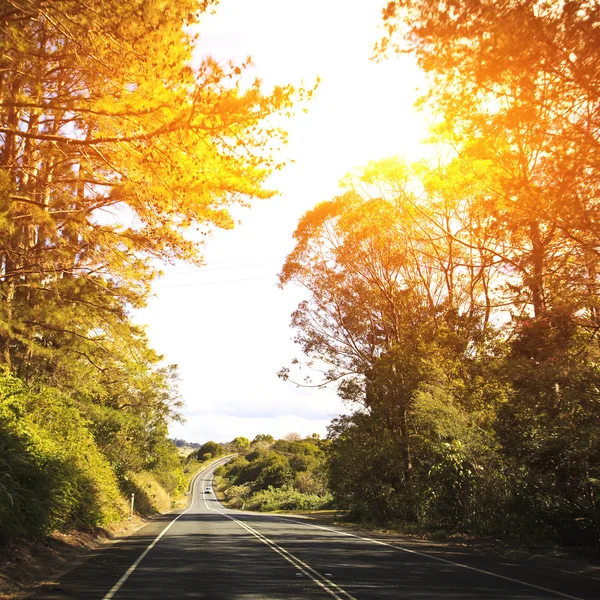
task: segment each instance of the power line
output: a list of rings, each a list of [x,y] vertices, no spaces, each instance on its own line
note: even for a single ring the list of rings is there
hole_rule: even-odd
[[[273,279],[277,277],[276,275],[271,275],[262,277],[246,278],[234,279],[218,281],[202,282],[198,282],[186,284],[173,285],[167,286],[157,286],[157,291],[167,289],[187,287],[192,287],[206,285],[214,285],[228,283],[235,283],[240,282],[262,280],[269,279]]]
[[[239,265],[224,267],[208,268],[199,267],[194,269],[190,269],[186,271],[170,272],[165,273],[160,277],[167,277],[191,274],[196,274],[200,275],[203,273],[216,271],[237,269],[252,268],[264,266],[268,266],[280,263],[273,261],[266,263],[260,263],[245,265]]]
[[[273,257],[279,257],[282,255],[279,253],[271,253],[250,257],[244,257],[224,260],[218,261],[209,261],[206,266],[215,265],[236,262],[255,260],[264,258]],[[188,269],[191,267],[188,265],[183,265],[179,266],[172,267],[172,269]]]

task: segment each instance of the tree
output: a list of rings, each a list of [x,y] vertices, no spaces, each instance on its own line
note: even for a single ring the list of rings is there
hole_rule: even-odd
[[[266,450],[270,448],[275,442],[274,438],[269,434],[257,434],[253,440],[252,439],[251,446],[256,450]]]
[[[241,453],[245,453],[250,447],[250,442],[248,438],[242,436],[238,436],[232,440],[231,444],[233,445],[235,452]]]
[[[199,448],[188,455],[188,461],[195,459],[201,461],[206,460],[206,457],[211,458],[215,458],[223,453],[223,449],[220,444],[213,441],[207,441],[199,447]]]
[[[244,64],[219,64],[209,57],[199,61],[193,56],[197,20],[212,1],[100,0],[92,3],[79,0],[34,1],[14,0],[0,7],[0,362],[8,373],[15,374],[41,406],[28,408],[19,418],[24,421],[48,413],[49,423],[41,422],[25,446],[50,458],[40,468],[52,479],[54,445],[48,442],[61,419],[70,426],[57,431],[62,440],[77,439],[91,448],[75,460],[69,453],[53,493],[66,497],[81,485],[81,504],[114,516],[116,484],[124,486],[129,473],[148,471],[172,492],[181,486],[181,466],[175,447],[166,440],[168,422],[180,417],[176,365],[164,365],[161,356],[150,348],[144,330],[132,322],[132,311],[144,305],[161,263],[182,260],[202,264],[202,238],[214,227],[232,227],[231,206],[274,194],[264,186],[269,173],[283,165],[273,157],[278,145],[285,141],[285,132],[268,122],[271,116],[289,114],[293,100],[305,94],[285,85],[264,93],[259,81],[247,84]],[[59,506],[56,510],[69,525],[83,515],[86,526],[97,523],[82,510]],[[16,468],[15,489],[28,490],[27,469]],[[85,494],[98,496],[93,504]]]
[[[599,516],[594,465],[596,449],[598,392],[582,384],[595,381],[598,323],[598,221],[600,90],[597,65],[599,49],[597,24],[600,6],[583,0],[548,2],[464,0],[448,3],[397,0],[389,3],[383,15],[389,31],[378,50],[413,51],[421,67],[429,74],[432,86],[422,101],[429,104],[439,117],[434,137],[451,144],[466,177],[456,181],[461,188],[474,178],[488,189],[476,203],[490,215],[477,229],[485,232],[485,247],[501,263],[512,319],[511,344],[506,347],[503,374],[512,388],[495,424],[506,458],[511,461],[513,504],[525,524],[536,520],[550,531],[588,542],[597,535]],[[587,515],[577,521],[576,513]]]
[[[77,341],[86,361],[92,347],[113,324],[128,325],[128,309],[142,306],[157,268],[155,259],[201,261],[200,246],[189,237],[192,230],[204,235],[212,227],[232,227],[228,206],[273,195],[261,186],[271,169],[278,166],[269,149],[283,137],[281,130],[263,125],[267,116],[290,109],[293,92],[291,87],[275,88],[270,96],[262,93],[258,82],[244,89],[240,83],[245,65],[220,65],[208,58],[191,68],[194,37],[184,30],[208,4],[185,0],[170,3],[168,11],[158,2],[104,0],[93,4],[72,0],[60,0],[50,3],[13,2],[0,18],[2,61],[0,73],[0,182],[2,215],[0,313],[4,362],[20,374],[31,368],[31,360]]]
[[[272,443],[275,441],[272,435],[268,434],[257,434],[252,441],[253,444],[260,442],[263,442]]]
[[[295,233],[297,245],[287,259],[280,276],[282,285],[295,280],[311,293],[292,315],[292,324],[298,331],[296,340],[310,359],[327,365],[321,384],[337,381],[340,395],[345,399],[362,403],[369,411],[376,412],[393,435],[398,453],[402,456],[404,482],[410,482],[412,468],[409,416],[415,393],[419,386],[428,380],[432,363],[451,365],[481,340],[482,321],[487,313],[479,308],[480,294],[474,290],[487,280],[459,254],[445,251],[444,245],[453,243],[452,237],[440,235],[437,223],[446,219],[445,212],[437,213],[438,198],[425,193],[422,200],[416,192],[416,172],[405,164],[390,160],[370,164],[347,181],[351,188],[345,195],[319,205],[303,217]],[[370,196],[373,190],[383,196]]]
[[[340,417],[333,420],[328,429],[328,436],[332,443],[327,464],[329,486],[338,505],[350,510],[352,516],[358,519],[367,519],[383,522],[394,517],[408,517],[403,506],[399,508],[399,492],[404,488],[401,475],[403,468],[401,457],[395,451],[391,433],[380,419],[371,417],[368,413],[358,411],[353,414]],[[355,485],[360,480],[360,486]]]
[[[464,168],[489,183],[488,209],[494,216],[496,232],[509,244],[501,259],[516,273],[528,294],[513,297],[516,303],[538,318],[568,301],[581,321],[596,328],[598,226],[596,222],[599,175],[598,148],[600,80],[594,66],[598,59],[597,5],[581,0],[572,0],[559,4],[550,2],[463,0],[447,3],[400,0],[389,2],[384,15],[389,32],[378,48],[381,52],[392,49],[414,52],[421,67],[431,75],[432,85],[424,100],[441,116],[436,135],[452,144]],[[492,180],[485,178],[476,162],[482,160],[494,162],[498,171]]]
[[[545,319],[532,320],[523,324],[511,348],[506,367],[513,389],[511,401],[502,406],[496,425],[503,451],[509,463],[514,492],[514,503],[521,518],[526,521],[534,517],[548,535],[565,538],[571,542],[597,548],[600,531],[600,501],[598,494],[600,475],[600,400],[599,349],[597,344],[590,343],[587,333],[573,323],[571,315],[554,312]]]

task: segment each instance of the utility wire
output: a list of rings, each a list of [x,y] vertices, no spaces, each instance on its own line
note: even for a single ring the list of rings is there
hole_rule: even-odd
[[[159,277],[163,278],[189,274],[196,274],[200,275],[205,272],[206,272],[237,269],[252,268],[264,266],[268,266],[278,264],[280,264],[275,261],[265,263],[260,263],[245,265],[238,265],[222,267],[210,268],[212,267],[203,268],[205,267],[199,267],[194,269],[190,269],[186,271],[170,272],[165,273]]]
[[[217,261],[209,261],[206,266],[237,262],[255,260],[264,258],[277,257],[282,256],[278,253],[272,253],[249,257],[244,257],[225,260]],[[191,267],[188,265],[182,265],[178,266],[172,267],[173,270],[184,269],[188,269]]]
[[[207,285],[214,285],[228,283],[233,283],[251,281],[270,279],[276,278],[276,274],[268,276],[249,278],[234,279],[218,281],[202,282],[198,282],[186,284],[182,284],[165,286],[156,286],[156,291],[167,289],[187,287],[191,287]]]

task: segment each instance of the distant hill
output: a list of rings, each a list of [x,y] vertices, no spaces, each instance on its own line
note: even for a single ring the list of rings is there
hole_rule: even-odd
[[[190,447],[188,448],[196,449],[201,447],[202,443],[188,442],[182,439],[174,438],[170,438],[173,443],[179,448]]]

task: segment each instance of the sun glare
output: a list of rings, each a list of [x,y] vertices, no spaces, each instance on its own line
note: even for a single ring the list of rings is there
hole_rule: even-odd
[[[233,209],[241,224],[232,232],[214,231],[204,251],[208,265],[248,265],[242,258],[269,255],[272,265],[252,268],[242,266],[221,272],[204,271],[162,280],[156,290],[160,298],[146,310],[143,319],[152,322],[153,341],[161,348],[172,348],[170,355],[180,366],[183,377],[182,389],[188,405],[188,429],[203,428],[208,414],[213,428],[222,421],[224,429],[230,417],[216,417],[220,404],[243,412],[245,404],[265,401],[272,406],[297,402],[299,406],[322,412],[321,433],[330,418],[343,409],[334,391],[298,390],[273,376],[298,350],[288,335],[289,316],[301,298],[293,287],[282,292],[276,288],[277,275],[293,241],[292,235],[300,217],[313,206],[340,193],[339,181],[354,168],[384,157],[398,155],[409,161],[420,159],[430,151],[420,141],[426,136],[426,117],[413,108],[425,78],[408,55],[379,62],[371,60],[374,45],[380,34],[381,10],[380,2],[352,2],[307,0],[301,8],[273,0],[260,0],[250,3],[239,0],[222,0],[213,15],[205,15],[198,27],[199,39],[195,52],[197,63],[208,54],[220,62],[242,63],[250,56],[253,61],[243,81],[250,83],[259,76],[266,91],[278,84],[312,87],[319,78],[320,82],[312,100],[281,124],[289,133],[289,142],[282,152],[288,166],[272,175],[267,185],[279,191],[279,197],[254,204],[251,210]],[[181,342],[173,349],[172,328],[179,318],[181,314],[190,337],[210,341],[190,354]],[[228,330],[237,331],[235,346],[223,338],[221,320],[201,318],[196,307],[203,306],[202,314],[226,314]],[[248,370],[238,384],[228,379],[229,364],[248,365]],[[259,426],[268,429],[283,427],[281,416]],[[299,430],[310,425],[298,420],[296,427],[286,421],[286,427]],[[167,326],[156,325],[165,311],[170,315]],[[199,377],[197,362],[211,366]],[[228,355],[227,364],[214,357]],[[243,307],[237,306],[239,297],[244,299]],[[198,315],[193,319],[183,318],[188,314]]]
[[[379,2],[321,2],[310,0],[295,10],[286,3],[264,0],[250,4],[236,0],[222,1],[215,14],[205,17],[199,25],[201,35],[196,51],[197,58],[210,54],[219,60],[240,62],[251,56],[254,67],[249,70],[248,82],[259,76],[266,87],[287,83],[312,87],[318,78],[320,82],[313,100],[307,104],[307,114],[299,110],[293,120],[284,124],[290,133],[290,144],[286,152],[288,157],[298,163],[306,161],[316,166],[315,176],[320,171],[319,164],[327,168],[318,176],[326,194],[349,169],[375,158],[400,154],[409,160],[421,158],[427,151],[421,142],[426,132],[425,116],[415,109],[414,104],[424,83],[424,76],[409,56],[401,56],[380,62],[371,61],[374,45],[380,31],[381,7]]]

